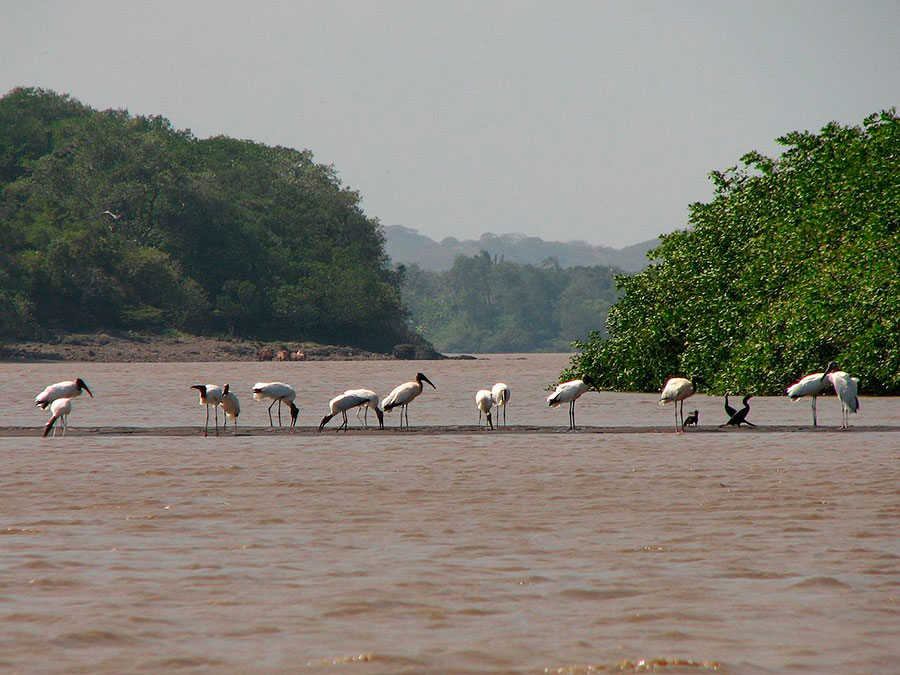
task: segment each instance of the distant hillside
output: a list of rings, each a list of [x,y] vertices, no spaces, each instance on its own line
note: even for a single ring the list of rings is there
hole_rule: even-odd
[[[487,232],[478,240],[459,240],[449,236],[438,243],[414,229],[398,225],[384,227],[386,238],[386,251],[395,263],[415,263],[426,270],[445,271],[451,268],[457,255],[473,257],[483,250],[508,261],[539,266],[549,258],[555,258],[561,267],[588,266],[600,265],[614,267],[631,273],[640,271],[648,264],[646,253],[660,244],[657,238],[620,249],[591,245],[581,241],[558,242],[517,234],[495,235]]]

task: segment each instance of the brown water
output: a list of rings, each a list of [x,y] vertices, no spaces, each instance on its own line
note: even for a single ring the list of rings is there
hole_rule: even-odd
[[[586,673],[607,670],[754,673],[887,673],[900,671],[900,437],[899,400],[864,398],[852,430],[839,433],[840,411],[834,396],[819,400],[820,432],[807,432],[810,405],[779,398],[753,399],[750,419],[760,425],[785,425],[791,432],[669,433],[492,433],[475,431],[474,391],[501,379],[511,386],[509,425],[566,426],[566,409],[546,409],[544,388],[567,362],[564,355],[547,355],[450,362],[0,365],[0,426],[31,428],[0,440],[0,670],[33,673],[165,671],[359,673]],[[293,434],[238,437],[74,435],[51,440],[36,437],[47,416],[30,402],[46,383],[84,377],[96,396],[76,399],[71,428],[200,426],[205,418],[190,384],[228,381],[241,397],[244,428],[268,424],[264,403],[253,402],[248,389],[257,380],[284,380],[297,386],[303,430]],[[435,382],[410,408],[411,425],[454,426],[448,434],[311,434],[331,396],[353,385],[385,392],[421,369]],[[669,428],[673,409],[657,407],[654,395],[589,394],[578,403],[579,426]],[[720,399],[700,395],[689,401],[707,427],[724,422]]]

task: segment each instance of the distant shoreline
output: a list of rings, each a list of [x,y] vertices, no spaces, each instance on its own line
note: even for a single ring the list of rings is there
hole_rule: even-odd
[[[20,363],[72,361],[107,363],[152,362],[211,362],[277,360],[393,360],[401,356],[371,352],[353,347],[315,344],[306,342],[278,342],[209,337],[183,334],[164,335],[131,331],[84,334],[60,334],[50,341],[29,341],[0,343],[0,362]],[[401,357],[432,360],[447,358],[437,352],[406,345]]]

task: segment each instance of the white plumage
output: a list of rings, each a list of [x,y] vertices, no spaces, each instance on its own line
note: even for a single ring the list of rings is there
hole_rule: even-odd
[[[589,389],[589,385],[586,378],[582,379],[575,379],[558,384],[554,391],[547,398],[548,405],[555,408],[564,403],[569,403],[569,415],[570,429],[575,429],[575,403],[579,397]]]
[[[698,388],[700,382],[699,378],[695,377],[688,379],[680,377],[673,377],[667,381],[661,393],[659,405],[665,405],[670,402],[675,402],[675,424],[676,434],[679,430],[679,411],[681,418],[681,431],[684,432],[684,425],[683,404],[684,400],[694,395]]]
[[[230,388],[230,384],[225,384],[223,388],[223,393],[221,403],[222,408],[225,413],[225,420],[224,427],[227,428],[227,422],[229,417],[233,420],[235,436],[237,433],[237,419],[241,412],[239,399],[235,393]]]
[[[293,387],[282,382],[259,382],[253,385],[253,396],[255,400],[260,401],[266,399],[271,399],[272,401],[268,408],[268,412],[270,421],[270,426],[274,426],[272,418],[271,409],[277,401],[278,405],[278,412],[279,426],[282,426],[281,415],[281,404],[283,402],[289,406],[291,414],[291,427],[295,427],[300,408],[293,403],[296,397],[296,393]]]
[[[828,364],[824,372],[818,372],[807,375],[794,384],[787,388],[786,392],[792,402],[796,402],[801,398],[805,396],[811,396],[812,400],[811,406],[813,419],[813,427],[817,426],[817,417],[816,398],[821,391],[831,382],[828,379],[828,374],[837,370],[837,365],[833,362]]]
[[[479,418],[478,423],[480,428],[482,412],[484,414],[486,421],[486,427],[488,424],[492,430],[493,428],[491,410],[493,406],[494,402],[491,390],[485,389],[481,389],[475,393],[475,402],[479,412]]]
[[[503,426],[506,426],[506,414],[507,404],[510,398],[510,390],[507,384],[499,381],[498,383],[494,384],[491,390],[491,394],[494,406],[502,408]],[[498,427],[500,423],[500,415],[498,411]]]
[[[62,436],[64,436],[67,429],[67,424],[68,416],[71,412],[72,408],[71,398],[66,397],[54,399],[50,405],[52,416],[45,426],[42,437],[46,437],[50,432],[52,428],[54,438],[56,434],[56,429],[54,425],[57,420],[61,420],[60,424],[62,428]]]
[[[218,437],[218,406],[221,404],[224,391],[222,387],[214,384],[208,384],[204,385],[193,385],[190,387],[199,391],[199,405],[206,405],[206,421],[203,435],[208,436],[209,406],[213,406],[215,414],[215,432]]]
[[[44,409],[54,401],[61,398],[72,398],[80,396],[82,390],[86,391],[92,398],[93,396],[85,382],[80,377],[73,381],[62,381],[48,386],[34,398],[34,403]]]
[[[858,388],[859,379],[851,376],[847,373],[843,371],[836,371],[829,374],[828,378],[834,387],[835,391],[841,402],[842,418],[842,428],[849,428],[849,413],[857,413],[859,409]]]
[[[380,410],[380,400],[378,395],[374,391],[366,389],[349,389],[343,393],[353,396],[359,396],[368,400],[356,407],[356,413],[358,421],[360,420],[360,413],[363,412],[362,424],[367,428],[367,416],[369,409],[373,409]]]
[[[384,411],[389,413],[394,407],[400,407],[400,425],[402,429],[403,424],[404,412],[406,416],[406,426],[409,427],[408,412],[408,406],[423,390],[423,382],[427,382],[431,386],[436,389],[435,385],[422,373],[420,372],[416,375],[415,380],[403,383],[394,388],[382,402]]]
[[[371,405],[371,400],[369,396],[355,394],[346,392],[333,398],[329,403],[330,414],[325,415],[319,424],[318,431],[321,432],[324,427],[336,414],[341,413],[343,421],[338,430],[344,429],[346,431],[348,424],[347,411],[355,407],[366,406]],[[379,421],[379,427],[383,429],[383,413],[376,403],[374,409]]]

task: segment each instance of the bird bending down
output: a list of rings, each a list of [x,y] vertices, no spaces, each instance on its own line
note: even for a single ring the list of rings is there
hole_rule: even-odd
[[[502,382],[499,382],[492,386],[491,393],[494,406],[502,408],[503,418],[503,426],[506,426],[506,414],[507,404],[510,398],[510,391],[508,385]],[[500,426],[500,415],[498,411],[498,426]]]
[[[699,421],[699,411],[695,409],[684,421],[684,427],[691,426],[697,426]]]
[[[270,426],[274,427],[271,410],[277,401],[278,405],[278,414],[279,426],[282,426],[281,415],[281,404],[283,402],[289,406],[291,415],[291,427],[295,427],[300,408],[293,403],[296,397],[296,392],[291,386],[281,382],[272,382],[268,383],[258,382],[253,387],[253,396],[255,400],[260,401],[267,399],[272,399],[272,403],[268,406],[268,411],[270,422]]]
[[[360,413],[363,412],[363,417],[361,421],[364,427],[368,428],[367,420],[367,416],[369,409],[375,409],[380,411],[380,401],[378,396],[374,391],[366,389],[348,389],[343,394],[362,397],[368,400],[356,407],[356,415],[359,422],[360,420]],[[383,429],[383,415],[380,421]]]
[[[230,385],[226,383],[223,388],[223,393],[221,403],[225,416],[225,420],[223,428],[227,429],[227,423],[229,416],[233,421],[235,437],[238,432],[237,418],[240,414],[240,405],[238,397],[234,392],[230,390]]]
[[[74,398],[80,396],[82,390],[85,391],[93,398],[92,394],[85,382],[80,377],[73,381],[62,381],[48,386],[34,398],[35,405],[45,409],[54,401],[61,398]]]
[[[479,412],[478,426],[481,427],[481,421],[482,413],[484,414],[486,421],[485,426],[489,425],[492,430],[493,428],[491,409],[493,407],[494,401],[491,390],[481,389],[475,395],[475,402]]]
[[[61,420],[60,424],[62,429],[62,436],[64,436],[67,429],[67,420],[72,408],[72,403],[70,398],[65,397],[55,399],[50,405],[52,416],[45,426],[42,437],[47,437],[53,428],[53,436],[56,437],[56,429],[54,425],[57,420]]]
[[[677,434],[679,430],[678,420],[680,411],[681,423],[680,432],[684,431],[683,401],[693,395],[697,392],[699,384],[703,384],[702,380],[696,376],[689,379],[678,377],[670,378],[666,383],[661,393],[659,405],[664,405],[670,402],[675,402],[675,430]]]
[[[555,389],[547,398],[549,407],[558,407],[564,403],[569,403],[569,429],[573,431],[576,427],[575,420],[575,403],[580,396],[594,386],[592,381],[587,375],[580,379],[575,379],[558,384]]]
[[[384,411],[389,413],[394,407],[400,407],[400,425],[401,429],[403,425],[404,411],[406,416],[406,427],[409,428],[408,409],[409,404],[423,391],[423,382],[426,382],[436,390],[435,386],[422,372],[416,374],[415,380],[403,383],[394,388],[384,399],[382,403]]]
[[[728,415],[729,413],[729,419],[723,426],[734,426],[739,427],[743,424],[753,427],[756,425],[746,420],[747,415],[750,409],[749,400],[753,395],[747,395],[743,397],[743,406],[740,410],[736,410],[728,405],[728,395],[726,394],[725,410]]]
[[[329,402],[330,414],[325,415],[320,422],[317,432],[321,432],[326,424],[337,414],[341,413],[343,420],[337,431],[342,429],[346,431],[348,427],[347,411],[353,408],[358,408],[361,406],[369,406],[372,400],[367,396],[345,392],[345,393],[335,397]],[[383,414],[376,402],[374,409],[379,422],[379,428],[383,430]]]
[[[845,429],[849,427],[849,413],[858,413],[859,408],[858,389],[859,379],[851,376],[847,373],[843,371],[834,371],[829,374],[828,378],[831,382],[841,402],[842,420],[841,428]]]
[[[818,372],[807,375],[794,384],[787,388],[786,392],[792,402],[796,402],[801,398],[805,396],[811,396],[812,400],[811,406],[813,419],[813,427],[817,426],[817,419],[816,398],[829,383],[828,374],[838,370],[838,366],[834,362],[830,362],[824,372]]]
[[[215,414],[215,433],[218,437],[218,406],[222,403],[223,393],[223,388],[213,384],[208,384],[204,385],[193,385],[190,387],[199,391],[199,405],[206,405],[206,421],[203,436],[208,436],[209,406],[213,406]]]

